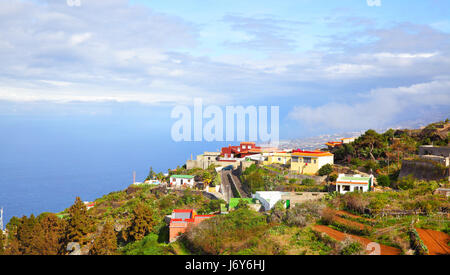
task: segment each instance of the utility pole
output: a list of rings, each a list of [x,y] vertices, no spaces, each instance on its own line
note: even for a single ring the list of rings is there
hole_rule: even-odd
[[[137,172],[133,171],[133,186],[135,183],[136,173]]]
[[[390,160],[389,162],[390,159],[388,155],[388,176],[389,174],[389,166]]]

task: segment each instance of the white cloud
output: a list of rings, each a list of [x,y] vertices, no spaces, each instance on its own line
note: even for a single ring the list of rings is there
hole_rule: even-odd
[[[44,80],[41,80],[41,82],[55,86],[62,87],[66,87],[72,85],[72,83],[63,81]]]
[[[260,17],[228,16],[220,25],[229,24],[228,32],[216,31],[213,24],[206,26],[195,25],[180,18],[156,12],[144,6],[132,5],[126,0],[95,0],[83,1],[80,7],[69,7],[61,0],[46,0],[46,4],[34,1],[4,0],[0,6],[0,100],[19,102],[42,101],[65,103],[73,101],[94,102],[139,102],[149,104],[192,102],[192,97],[203,97],[205,101],[217,104],[269,104],[305,102],[305,106],[299,106],[291,116],[303,122],[314,122],[337,127],[373,125],[386,123],[411,106],[415,106],[419,112],[437,106],[448,109],[449,103],[445,93],[429,93],[431,99],[426,99],[427,93],[414,94],[415,89],[431,86],[442,91],[450,74],[449,34],[424,25],[406,24],[393,25],[387,28],[373,28],[376,24],[363,18],[337,18],[333,21],[344,21],[343,25],[333,23],[333,28],[338,28],[334,36],[316,39],[314,51],[293,51],[302,38],[301,30],[310,31],[303,23],[272,19],[270,15]],[[214,55],[203,54],[202,33],[208,47],[213,47]],[[215,49],[213,40],[232,43],[229,52],[222,44]],[[320,100],[324,102],[323,106],[311,107]],[[400,100],[402,90],[406,100]],[[356,93],[373,89],[370,93]],[[347,34],[341,30],[351,30]],[[444,86],[439,88],[437,82]]]
[[[71,36],[70,40],[70,44],[74,46],[82,43],[86,41],[91,38],[92,34],[93,33],[83,33],[81,34],[75,34]]]
[[[377,128],[385,127],[387,125],[397,117],[415,117],[422,112],[437,106],[443,107],[447,114],[450,100],[450,80],[439,80],[430,82],[417,84],[405,87],[389,88],[383,88],[371,90],[368,94],[363,94],[348,103],[336,102],[325,104],[317,107],[297,106],[291,111],[289,115],[292,119],[297,120],[310,126],[315,125],[341,130],[347,130]]]

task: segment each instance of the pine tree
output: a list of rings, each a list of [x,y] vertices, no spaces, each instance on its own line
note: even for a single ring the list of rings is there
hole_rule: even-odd
[[[81,245],[86,243],[86,235],[92,231],[91,220],[87,213],[87,209],[85,205],[78,196],[76,198],[75,203],[70,207],[68,211],[69,213],[69,217],[66,234],[66,243],[73,242],[77,242]]]
[[[19,241],[15,238],[9,239],[8,237],[5,253],[7,255],[22,255],[22,253],[19,249]]]
[[[2,229],[0,227],[0,255],[4,255],[5,253],[5,245],[6,241],[5,240],[5,236]]]
[[[141,202],[134,208],[133,213],[133,219],[131,225],[128,229],[128,237],[132,240],[136,241],[140,240],[152,230],[155,223],[155,219],[154,219],[152,210],[147,206]]]
[[[54,255],[63,254],[64,250],[64,244],[65,220],[60,219],[54,214],[50,213],[44,215],[40,220],[36,227],[34,232],[30,254],[43,255]]]
[[[114,228],[111,222],[107,221],[104,226],[100,235],[96,238],[90,251],[91,256],[92,255],[113,255],[117,254],[117,237],[115,231],[114,233]]]
[[[152,167],[150,167],[149,173],[146,179],[147,180],[151,180],[155,177],[156,173],[154,172]]]
[[[31,249],[36,225],[38,222],[36,218],[35,218],[33,214],[31,214],[29,219],[25,216],[22,217],[18,226],[17,231],[16,238],[18,242],[18,248],[21,254],[27,255],[31,254],[32,250]]]

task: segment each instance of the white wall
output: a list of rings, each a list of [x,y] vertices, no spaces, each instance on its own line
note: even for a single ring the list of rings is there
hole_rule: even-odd
[[[339,185],[340,187],[340,193],[343,194],[347,193],[348,192],[360,191],[361,186],[363,188],[362,192],[366,192],[369,191],[368,188],[368,184],[339,184],[339,182],[336,186],[337,189],[335,190],[339,190],[338,187]],[[345,191],[343,190],[343,186],[350,186],[350,191]]]
[[[263,206],[265,211],[272,209],[275,204],[280,200],[282,196],[282,192],[276,191],[257,191],[256,193],[252,195],[252,196],[260,201]]]
[[[323,165],[328,164],[334,164],[334,156],[328,156],[326,157],[319,157],[318,160],[318,164],[319,170]]]
[[[190,179],[176,178],[171,177],[170,180],[170,184],[175,187],[176,186],[181,186],[182,184],[182,183],[187,185],[191,187],[194,185],[194,179],[192,178]],[[175,182],[172,180],[175,179]]]

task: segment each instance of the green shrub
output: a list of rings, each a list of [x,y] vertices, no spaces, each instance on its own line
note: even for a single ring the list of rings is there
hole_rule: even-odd
[[[335,182],[337,180],[338,176],[337,174],[331,174],[328,176],[328,180],[331,182]]]
[[[370,170],[374,171],[380,167],[378,163],[378,162],[371,160],[369,160],[365,162],[364,167],[365,168],[369,171]]]
[[[204,221],[187,232],[185,240],[187,246],[192,251],[202,254],[210,254],[214,255],[226,253],[237,253],[240,249],[251,248],[250,240],[254,239],[261,240],[261,234],[267,230],[268,226],[265,215],[245,208],[241,208],[231,212],[230,214],[217,216]]]
[[[390,180],[389,176],[385,175],[381,175],[377,177],[377,181],[378,185],[388,187],[390,186]]]
[[[333,166],[330,164],[326,164],[324,165],[318,170],[318,174],[321,176],[329,175],[329,174],[333,172]]]
[[[364,254],[365,250],[362,244],[350,238],[346,238],[340,243],[339,254],[342,255],[359,255]]]
[[[315,185],[315,180],[310,178],[306,178],[302,180],[302,184],[308,186],[310,186]]]
[[[152,233],[146,236],[141,240],[136,242],[130,243],[123,248],[122,248],[121,252],[126,255],[164,255],[168,253],[168,250],[165,244],[158,243],[158,235]]]
[[[356,167],[359,167],[363,165],[363,161],[357,158],[352,158],[350,162],[350,164]]]
[[[416,181],[411,174],[406,177],[404,177],[398,180],[397,185],[399,189],[404,190],[413,189],[416,185]]]

